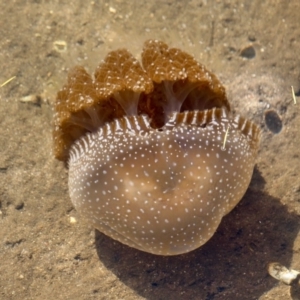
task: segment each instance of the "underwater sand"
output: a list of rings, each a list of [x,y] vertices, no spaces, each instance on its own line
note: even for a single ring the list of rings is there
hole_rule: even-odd
[[[274,261],[296,270],[300,270],[300,132],[300,56],[299,1],[174,1],[149,1],[141,4],[137,0],[128,5],[126,1],[22,1],[0,2],[0,62],[1,68],[0,85],[13,76],[17,77],[0,89],[0,299],[180,299],[201,299],[208,300],[231,299],[298,299],[296,295],[290,296],[291,288],[270,277],[267,272],[267,264]],[[65,82],[68,68],[81,63],[91,72],[110,50],[124,47],[139,57],[144,40],[155,37],[194,55],[196,59],[216,74],[226,87],[233,110],[258,123],[263,132],[260,150],[250,187],[238,206],[225,217],[213,238],[202,247],[188,254],[171,257],[154,256],[125,246],[94,230],[75,211],[69,199],[67,184],[67,170],[61,162],[54,159],[52,152],[52,103],[58,90]],[[278,133],[268,130],[263,114],[273,109],[282,119],[282,130]],[[294,88],[298,102],[294,105],[291,92],[291,84]]]

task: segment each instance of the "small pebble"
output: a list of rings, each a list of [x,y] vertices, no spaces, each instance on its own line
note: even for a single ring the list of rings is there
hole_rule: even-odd
[[[240,50],[240,56],[244,57],[242,58],[252,59],[256,56],[256,52],[254,47],[252,45],[248,45],[250,46],[247,46]]]
[[[265,119],[265,123],[268,129],[273,133],[278,134],[282,129],[282,121],[280,117],[276,111],[274,110],[267,110],[264,115]]]
[[[67,42],[60,40],[55,41],[53,44],[53,48],[54,46],[55,51],[60,52],[66,52],[67,50]]]
[[[28,95],[21,98],[20,101],[23,103],[29,103],[39,106],[41,105],[41,100],[42,100],[40,96],[38,95],[31,94],[33,95]]]

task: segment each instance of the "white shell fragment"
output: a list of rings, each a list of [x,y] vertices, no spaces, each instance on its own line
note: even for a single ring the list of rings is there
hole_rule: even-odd
[[[300,272],[295,270],[289,269],[279,263],[275,262],[276,263],[270,263],[268,266],[268,273],[274,278],[288,285],[291,285],[296,282],[294,281],[299,281],[299,276]]]

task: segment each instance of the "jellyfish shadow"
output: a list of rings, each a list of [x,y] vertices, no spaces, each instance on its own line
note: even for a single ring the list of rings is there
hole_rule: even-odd
[[[218,229],[214,235],[205,245],[194,251],[183,255],[167,257],[148,254],[126,246],[96,231],[96,245],[98,256],[102,263],[110,270],[125,284],[143,297],[150,300],[169,299],[201,299],[205,300],[230,299],[257,299],[278,283],[267,272],[267,266],[269,262],[277,261],[286,266],[290,265],[292,254],[293,243],[299,231],[299,216],[289,212],[285,206],[281,204],[279,200],[263,192],[264,180],[256,168],[249,188],[239,205],[228,215],[224,217]]]

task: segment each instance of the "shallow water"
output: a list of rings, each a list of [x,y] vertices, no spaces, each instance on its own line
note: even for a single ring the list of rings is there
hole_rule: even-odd
[[[300,255],[299,216],[300,212],[299,103],[294,105],[291,90],[292,85],[300,103],[300,61],[298,53],[300,48],[299,1],[177,1],[128,2],[119,0],[86,2],[78,1],[16,1],[0,4],[1,42],[0,64],[2,68],[0,84],[15,75],[16,77],[0,89],[0,253],[2,258],[0,273],[0,298],[7,299],[248,299],[298,299],[290,287],[279,283],[267,274],[267,264],[274,261],[300,271]],[[54,159],[52,152],[52,103],[58,90],[65,82],[68,69],[77,64],[84,65],[91,73],[109,51],[123,46],[139,57],[143,43],[148,38],[161,39],[171,46],[184,49],[216,74],[226,87],[230,102],[235,111],[259,124],[263,132],[260,150],[250,187],[238,206],[224,218],[217,232],[207,244],[191,253],[174,257],[161,257],[141,252],[120,244],[94,230],[80,218],[70,202],[67,187],[67,171],[64,164]],[[282,122],[282,130],[277,134],[265,120],[265,112],[274,109]]]

